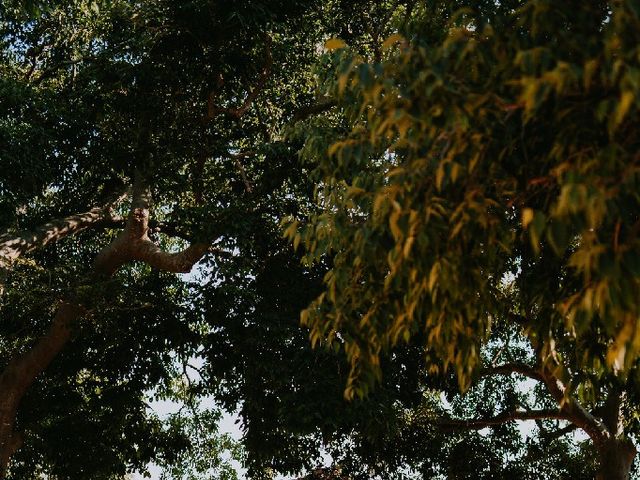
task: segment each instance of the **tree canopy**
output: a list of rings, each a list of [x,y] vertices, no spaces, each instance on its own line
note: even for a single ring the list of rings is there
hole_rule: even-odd
[[[156,461],[167,478],[237,478],[229,459],[241,460],[250,478],[305,475],[309,478],[629,478],[635,453],[639,370],[638,137],[640,8],[636,1],[363,1],[76,0],[61,2],[5,1],[0,8],[0,281],[0,478],[116,479]],[[239,444],[217,430],[221,411],[238,412],[243,435]],[[185,406],[167,419],[154,414],[147,403],[153,398],[177,401]],[[515,421],[535,422],[529,430],[519,430]]]

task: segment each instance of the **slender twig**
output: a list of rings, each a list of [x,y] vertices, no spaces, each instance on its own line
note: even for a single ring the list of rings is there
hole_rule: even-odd
[[[233,159],[236,166],[242,178],[245,188],[246,193],[252,193],[253,189],[251,184],[246,173],[246,171],[240,159],[248,155],[237,154],[239,155],[231,155],[232,160]]]
[[[546,441],[551,441],[559,438],[565,435],[574,431],[578,428],[575,424],[570,423],[564,427],[554,431],[550,432],[546,432],[542,435]]]

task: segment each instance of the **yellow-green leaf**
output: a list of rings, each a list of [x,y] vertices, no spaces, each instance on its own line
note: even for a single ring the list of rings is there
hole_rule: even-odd
[[[533,219],[534,217],[534,211],[530,208],[524,208],[522,212],[522,222],[523,228],[525,228],[526,229]]]
[[[630,91],[624,91],[622,94],[615,113],[615,126],[619,125],[624,119],[630,108],[634,99],[634,94]]]
[[[383,51],[389,49],[391,47],[395,44],[403,41],[404,40],[403,36],[397,33],[390,35],[383,43],[382,47]]]
[[[346,47],[346,43],[343,41],[337,38],[331,38],[325,42],[325,49],[329,51],[332,51]]]

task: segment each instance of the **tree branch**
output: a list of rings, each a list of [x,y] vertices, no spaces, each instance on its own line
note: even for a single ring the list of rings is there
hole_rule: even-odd
[[[146,235],[149,227],[149,214],[152,202],[150,188],[146,180],[141,172],[135,171],[132,192],[132,199],[130,212],[127,219],[127,223],[125,228],[127,237],[131,239],[141,238]]]
[[[566,419],[585,432],[591,439],[597,447],[600,447],[604,442],[610,438],[610,433],[603,422],[586,410],[570,393],[566,385],[562,383],[558,377],[544,363],[544,359],[539,359],[543,365],[537,372],[540,376],[549,393],[556,402]],[[527,317],[521,315],[510,313],[509,316],[511,320],[524,326],[529,323]],[[540,356],[540,350],[529,336],[528,338],[534,348]]]
[[[576,430],[578,428],[574,423],[570,423],[564,427],[554,431],[550,432],[543,432],[542,434],[543,438],[547,441],[552,441],[561,437],[571,432]]]
[[[16,414],[21,400],[28,388],[33,384],[39,373],[45,370],[70,339],[71,335],[71,325],[85,313],[85,309],[81,306],[66,302],[63,302],[57,311],[53,321],[46,334],[41,337],[32,348],[25,353],[13,358],[0,374],[0,390],[2,394],[0,398],[0,477],[2,477],[11,456],[22,443],[22,436],[20,432],[14,431]]]
[[[592,440],[597,447],[601,446],[611,435],[604,423],[587,411],[567,390],[560,380],[546,368],[541,373],[548,390],[552,396],[566,415],[568,420],[584,431]]]
[[[134,260],[142,261],[154,268],[175,273],[188,273],[209,249],[210,245],[206,243],[195,243],[180,252],[174,253],[165,252],[148,238],[150,224],[149,220],[151,203],[150,189],[142,173],[136,172],[134,180],[131,209],[124,229],[113,242],[101,251],[96,258],[94,265],[95,273],[102,276],[110,277],[123,265]]]
[[[14,261],[21,256],[35,250],[91,227],[97,227],[114,221],[118,218],[113,214],[112,208],[115,201],[104,206],[95,207],[86,212],[51,221],[31,231],[25,231],[14,234],[5,234],[0,237],[0,268],[9,268]]]
[[[0,456],[0,478],[2,478],[10,457],[20,443],[20,435],[14,431],[16,415],[21,399],[40,373],[45,370],[70,339],[72,326],[87,311],[83,305],[66,301],[61,304],[48,331],[25,354],[14,357],[0,374]],[[131,209],[123,230],[116,238],[95,257],[93,276],[111,276],[124,264],[133,260],[141,260],[156,268],[172,272],[189,272],[193,266],[209,249],[209,244],[195,243],[181,252],[175,253],[164,252],[148,238],[150,201],[150,190],[142,175],[135,173]],[[102,207],[83,214],[70,217],[50,223],[31,233],[3,239],[1,260],[9,263],[24,252],[96,224],[101,220],[114,221],[110,208]]]
[[[620,419],[620,411],[623,399],[623,394],[617,386],[612,386],[604,404],[599,411],[596,412],[602,420],[603,424],[612,435],[617,436],[622,433],[622,427]]]
[[[179,238],[186,241],[191,241],[191,237],[188,233],[183,230],[176,224],[172,222],[157,221],[153,220],[149,220],[149,232],[154,233],[161,233],[168,236],[173,237]]]
[[[119,220],[113,212],[113,206],[123,199],[125,195],[121,195],[114,200],[101,207],[95,207],[84,213],[76,214],[49,222],[30,231],[25,231],[13,234],[7,233],[0,237],[0,297],[4,292],[4,287],[7,274],[13,263],[21,256],[71,235],[76,234],[88,228],[94,228],[105,227]]]
[[[259,79],[254,88],[252,89],[243,103],[238,109],[231,109],[228,111],[229,115],[238,119],[243,116],[262,90],[263,90],[267,80],[270,75],[273,62],[271,52],[271,38],[267,35],[265,35],[265,63]]]
[[[180,252],[174,253],[169,253],[164,251],[149,239],[134,243],[130,257],[134,260],[143,261],[153,268],[174,273],[189,273],[193,267],[209,250],[209,244],[201,243],[195,243]]]
[[[520,421],[544,419],[549,419],[568,420],[566,414],[560,410],[532,410],[530,411],[516,411],[504,412],[494,417],[481,419],[470,419],[466,420],[460,419],[442,419],[436,420],[435,424],[440,428],[444,430],[453,430],[457,429],[470,430],[480,430],[487,427],[501,425],[508,422],[515,421]]]
[[[248,156],[255,153],[253,152],[247,152],[233,155],[235,154],[230,154],[231,158],[232,158],[240,174],[243,181],[245,188],[246,193],[252,193],[253,189],[251,183],[248,178],[246,171],[240,159]]]

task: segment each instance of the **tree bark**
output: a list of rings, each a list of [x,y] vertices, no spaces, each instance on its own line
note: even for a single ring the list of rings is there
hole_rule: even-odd
[[[624,438],[612,438],[598,448],[600,465],[596,480],[628,480],[630,477],[630,470],[637,451],[631,440]]]
[[[46,334],[40,338],[30,350],[11,359],[0,375],[0,479],[5,477],[9,459],[22,443],[22,434],[15,431],[15,421],[20,401],[39,373],[45,370],[68,341],[71,334],[71,324],[85,312],[81,306],[64,301],[60,306]],[[112,202],[103,206],[93,208],[89,211],[54,220],[32,230],[0,236],[0,296],[4,288],[4,278],[13,263],[21,256],[48,244],[78,233],[88,228],[94,228],[119,220],[112,213]]]
[[[108,226],[120,220],[112,211],[113,202],[100,207],[95,207],[86,212],[76,214],[63,218],[53,220],[30,231],[24,231],[0,236],[0,296],[4,289],[4,278],[14,262],[23,255],[69,236],[76,234],[88,228],[96,228],[102,226]]]
[[[75,304],[64,302],[60,306],[48,331],[29,351],[12,359],[0,375],[0,477],[4,479],[10,458],[13,454],[22,444],[22,434],[15,431],[15,421],[20,401],[39,373],[46,369],[68,341],[71,335],[71,325],[86,312],[83,307]]]
[[[609,434],[608,439],[597,446],[599,454],[599,469],[597,480],[627,480],[630,475],[630,471],[636,452],[633,442],[624,436],[624,431],[622,405],[625,394],[618,385],[612,385],[603,406],[599,410],[599,415]]]

